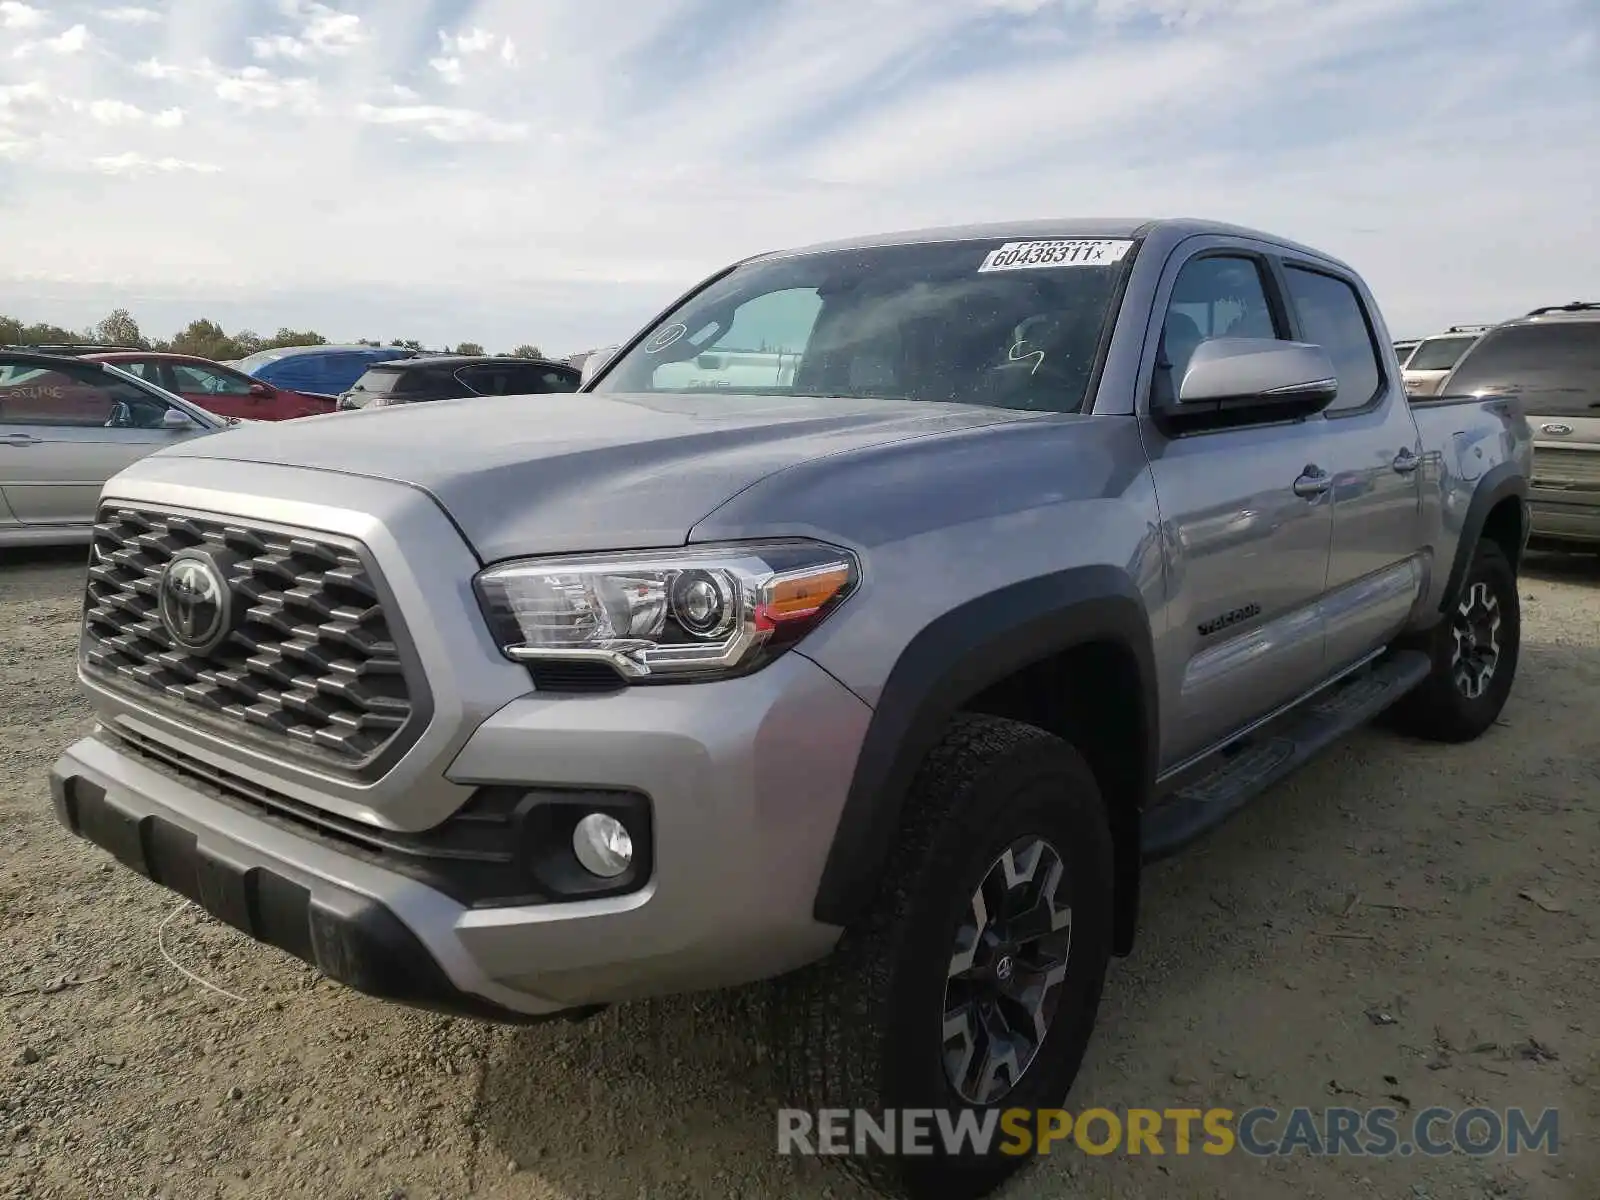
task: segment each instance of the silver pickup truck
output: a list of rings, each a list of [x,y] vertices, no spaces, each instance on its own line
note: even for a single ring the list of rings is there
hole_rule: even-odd
[[[1359,276],[1327,255],[1259,232],[1199,221],[1081,220],[915,232],[757,256],[716,273],[636,334],[580,393],[316,417],[173,446],[115,477],[101,499],[78,666],[100,724],[53,768],[54,805],[65,826],[219,917],[370,995],[508,1022],[584,1014],[611,1002],[783,976],[785,1098],[815,1108],[1039,1109],[1064,1100],[1089,1040],[1109,958],[1133,947],[1142,863],[1191,841],[1345,733],[1376,717],[1413,736],[1459,742],[1489,729],[1511,689],[1519,648],[1517,569],[1526,542],[1530,431],[1514,400],[1407,402],[1384,321]],[[888,1191],[977,1196],[1019,1161],[968,1149],[925,1157],[868,1156],[855,1165]],[[782,373],[731,392],[680,364],[782,351]]]

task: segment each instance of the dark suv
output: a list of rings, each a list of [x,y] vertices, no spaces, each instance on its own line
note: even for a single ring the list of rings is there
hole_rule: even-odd
[[[1533,431],[1535,449],[1529,497],[1534,541],[1549,548],[1600,550],[1600,302],[1575,302],[1563,305],[1544,307],[1490,329],[1465,353],[1441,387],[1440,394],[1517,395]]]
[[[486,356],[434,355],[373,364],[350,389],[339,397],[338,408],[343,410],[480,396],[516,395],[576,391],[581,377],[578,370],[566,364],[544,360]]]

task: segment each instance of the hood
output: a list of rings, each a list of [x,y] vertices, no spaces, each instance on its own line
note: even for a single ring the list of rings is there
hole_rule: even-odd
[[[161,455],[267,463],[397,481],[428,492],[461,528],[485,563],[523,555],[680,545],[696,523],[743,489],[777,471],[809,460],[900,440],[1028,419],[1031,414],[1010,410],[894,400],[782,397],[737,394],[651,395],[561,393],[534,396],[479,398],[373,409],[236,427],[229,437],[175,445]]]

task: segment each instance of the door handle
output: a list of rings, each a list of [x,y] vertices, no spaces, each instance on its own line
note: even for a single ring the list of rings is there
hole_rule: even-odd
[[[21,447],[40,443],[43,439],[24,433],[13,433],[0,436],[0,444]]]
[[[1293,487],[1294,494],[1303,498],[1314,498],[1327,492],[1331,486],[1331,476],[1314,464],[1307,464],[1302,473],[1294,482]]]
[[[1402,475],[1414,472],[1420,465],[1420,457],[1413,452],[1410,447],[1402,447],[1392,462],[1392,469]]]

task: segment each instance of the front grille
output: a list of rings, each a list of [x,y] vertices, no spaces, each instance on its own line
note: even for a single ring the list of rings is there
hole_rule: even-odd
[[[398,625],[386,614],[375,579],[357,544],[325,535],[226,518],[110,505],[102,510],[95,525],[85,604],[83,659],[85,673],[133,698],[152,703],[212,731],[249,739],[267,751],[356,772],[370,772],[408,745],[426,718],[426,692],[409,679],[397,640]],[[161,574],[175,555],[191,547],[208,550],[226,575],[238,616],[222,645],[204,656],[186,652],[171,638],[158,613]]]
[[[1600,450],[1558,449],[1539,447],[1534,452],[1533,481],[1534,486],[1554,485],[1558,486],[1567,485],[1600,486]]]

